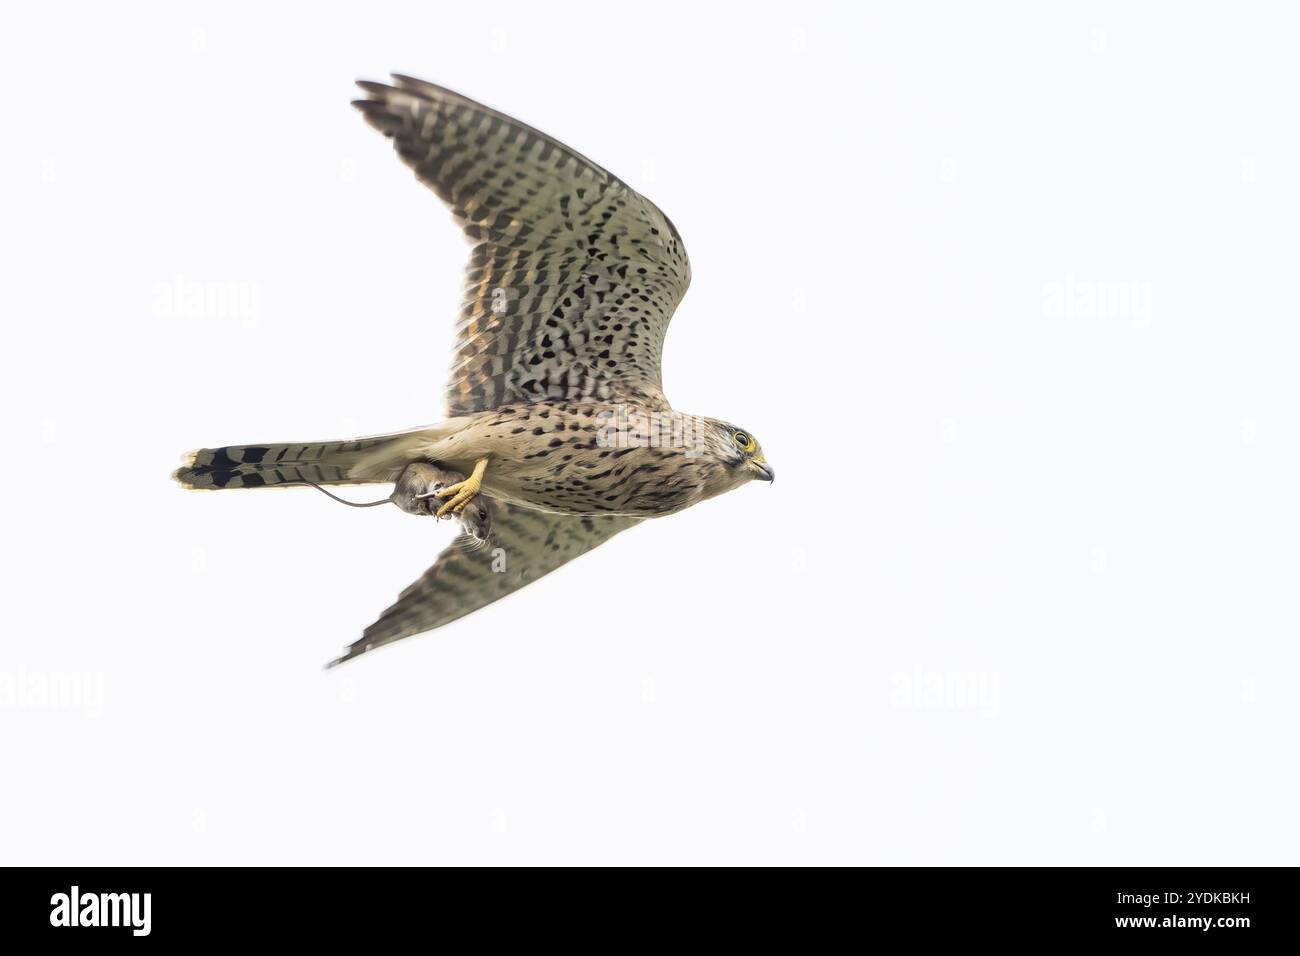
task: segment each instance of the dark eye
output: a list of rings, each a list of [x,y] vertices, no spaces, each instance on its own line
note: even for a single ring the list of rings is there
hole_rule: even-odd
[[[742,432],[736,432],[734,435],[734,439],[738,446],[742,448],[748,448],[751,442],[750,436]]]

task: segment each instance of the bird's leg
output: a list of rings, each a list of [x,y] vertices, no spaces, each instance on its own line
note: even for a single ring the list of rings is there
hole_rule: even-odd
[[[448,513],[459,513],[480,490],[483,476],[489,459],[485,457],[477,460],[470,475],[462,481],[437,490],[435,493],[438,498],[450,498],[437,511],[437,517],[442,517]]]

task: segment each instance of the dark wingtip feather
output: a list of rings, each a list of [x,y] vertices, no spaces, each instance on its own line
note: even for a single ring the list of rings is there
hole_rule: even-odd
[[[329,670],[358,657],[377,646],[364,637],[347,647],[342,655],[330,661],[325,665],[324,669]]]

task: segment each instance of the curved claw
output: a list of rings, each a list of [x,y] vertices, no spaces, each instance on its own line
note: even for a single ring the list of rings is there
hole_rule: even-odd
[[[432,493],[440,498],[450,498],[435,513],[440,519],[449,513],[459,514],[464,508],[478,493],[481,487],[483,474],[488,460],[484,458],[477,461],[470,476],[460,482],[436,490]]]
[[[440,518],[445,516],[449,513],[459,514],[473,497],[477,494],[478,489],[467,487],[468,481],[440,490],[437,494],[441,497],[448,494],[452,495],[451,499],[442,504],[435,514]]]

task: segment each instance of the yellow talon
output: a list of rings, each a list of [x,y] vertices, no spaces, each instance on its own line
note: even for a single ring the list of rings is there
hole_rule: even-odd
[[[439,519],[449,513],[458,514],[479,491],[482,484],[482,477],[486,469],[488,458],[481,458],[475,464],[471,474],[462,481],[433,492],[440,498],[451,498],[436,511],[436,515]]]

